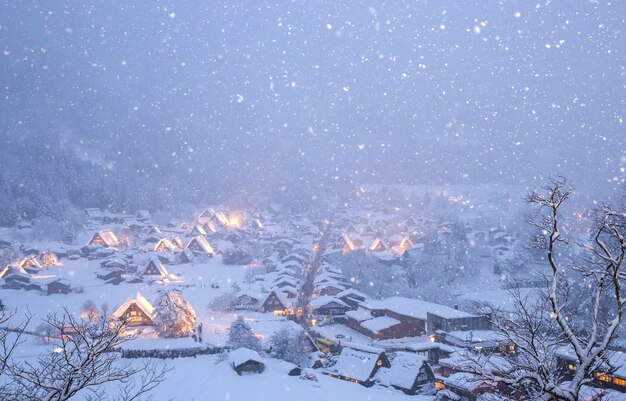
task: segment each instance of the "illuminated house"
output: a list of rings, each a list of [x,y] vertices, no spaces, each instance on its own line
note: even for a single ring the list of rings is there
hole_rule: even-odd
[[[351,309],[349,305],[346,304],[342,301],[337,298],[330,296],[321,296],[312,300],[310,303],[312,311],[315,315],[322,316],[332,317],[337,316],[343,316],[347,311]]]
[[[607,355],[608,362],[599,367],[593,374],[593,385],[607,389],[614,389],[622,392],[626,392],[626,353],[619,351],[610,350]],[[566,378],[571,377],[576,373],[578,361],[574,351],[564,347],[557,352],[560,370],[565,373]]]
[[[383,385],[392,387],[402,391],[408,395],[415,395],[419,393],[421,387],[430,383],[434,383],[435,377],[426,357],[412,352],[404,352],[400,351],[396,353],[391,361],[391,367],[387,368],[380,368],[376,376],[376,381]]]
[[[370,250],[373,252],[384,252],[389,250],[388,246],[380,239],[378,238],[374,240],[370,246]]]
[[[202,236],[206,235],[206,232],[201,225],[195,225],[188,233],[189,236],[197,236],[202,235]]]
[[[205,232],[208,233],[215,233],[217,232],[217,228],[214,223],[210,222],[207,222],[202,226]]]
[[[109,248],[115,248],[120,246],[120,242],[116,235],[110,230],[103,230],[94,234],[87,244],[88,245],[96,245],[103,246]]]
[[[34,256],[29,256],[31,257],[26,257],[19,262],[18,265],[20,268],[30,272],[37,272],[42,269],[42,265],[40,263]]]
[[[163,238],[157,242],[153,248],[154,252],[171,252],[176,250],[177,248],[169,239]]]
[[[143,271],[140,275],[142,276],[159,276],[163,278],[167,277],[168,273],[166,268],[161,262],[158,257],[152,257],[147,263]]]
[[[395,254],[402,255],[409,249],[413,247],[413,243],[412,242],[408,236],[404,236],[398,241],[394,241],[392,244],[392,249]]]
[[[267,313],[270,312],[276,315],[288,315],[290,310],[293,310],[293,303],[286,298],[285,294],[280,291],[271,291],[267,296],[263,302],[262,307],[263,311]]]
[[[388,368],[391,366],[384,350],[359,344],[345,343],[339,355],[330,359],[328,363],[332,365],[322,370],[323,374],[369,387],[374,384],[374,377],[380,368]]]
[[[132,327],[149,325],[153,325],[153,321],[155,317],[155,308],[138,292],[135,298],[129,299],[124,303],[113,313],[113,317],[120,320],[125,320],[128,326]]]
[[[337,249],[341,249],[344,254],[354,251],[357,248],[353,241],[349,238],[347,234],[342,234],[337,241],[335,246]]]
[[[184,249],[190,251],[197,256],[202,255],[206,255],[212,257],[215,252],[211,245],[207,241],[203,236],[199,235],[192,238]]]
[[[180,236],[177,236],[170,238],[171,243],[178,248],[184,248],[185,244],[185,243],[182,238],[178,237]]]

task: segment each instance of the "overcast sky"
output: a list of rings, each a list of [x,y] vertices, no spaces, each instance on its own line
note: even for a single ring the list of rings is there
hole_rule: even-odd
[[[264,183],[330,182],[447,183],[497,182],[528,183],[540,175],[565,174],[584,186],[590,183],[610,187],[624,165],[626,105],[626,1],[460,1],[456,0],[367,2],[357,1],[122,1],[5,1],[0,7],[0,98],[2,131],[20,135],[44,131],[50,140],[75,149],[77,155],[103,164],[134,163],[156,176],[180,166],[179,178],[200,172],[213,182]]]

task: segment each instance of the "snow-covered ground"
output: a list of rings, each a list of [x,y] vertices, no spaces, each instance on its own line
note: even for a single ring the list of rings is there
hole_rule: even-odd
[[[293,365],[276,359],[264,358],[265,368],[263,373],[238,376],[227,361],[219,361],[218,356],[199,356],[195,358],[184,358],[165,361],[168,367],[175,369],[167,373],[167,380],[159,386],[157,400],[195,401],[204,400],[254,401],[325,401],[350,400],[393,401],[397,400],[432,401],[432,397],[408,396],[398,391],[382,387],[367,388],[357,384],[328,377],[315,371],[318,382],[303,380],[296,376],[289,376],[288,372],[292,369]],[[141,363],[140,359],[135,363]]]

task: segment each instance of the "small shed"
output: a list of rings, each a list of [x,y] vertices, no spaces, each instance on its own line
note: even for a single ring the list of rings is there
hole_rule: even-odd
[[[67,294],[71,292],[70,287],[70,285],[68,281],[64,279],[58,279],[56,280],[51,282],[47,284],[47,295],[56,294]]]
[[[260,373],[264,372],[265,366],[262,359],[256,351],[243,347],[241,347],[229,353],[229,360],[232,367],[238,375]]]

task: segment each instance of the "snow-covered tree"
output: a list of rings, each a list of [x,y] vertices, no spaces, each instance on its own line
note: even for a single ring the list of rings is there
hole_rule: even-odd
[[[154,327],[161,337],[183,337],[193,333],[193,326],[196,320],[196,315],[192,306],[182,296],[178,291],[172,290],[161,294],[155,304],[156,316],[154,320]]]
[[[236,299],[233,293],[223,293],[214,298],[208,307],[213,311],[217,311],[228,312],[233,310]]]
[[[595,221],[588,241],[578,243],[562,221],[564,205],[571,196],[573,189],[563,178],[554,180],[540,192],[532,193],[526,200],[538,210],[528,220],[541,233],[539,244],[546,254],[548,288],[535,290],[528,293],[517,290],[512,291],[515,313],[483,306],[480,311],[516,348],[516,354],[507,358],[507,363],[497,375],[481,368],[485,363],[470,365],[472,371],[490,380],[502,383],[524,394],[524,399],[547,401],[579,401],[582,388],[593,380],[596,373],[604,373],[611,369],[607,362],[612,352],[610,348],[622,320],[626,295],[623,285],[626,250],[626,210],[617,211],[605,205],[597,210]],[[560,359],[567,354],[571,367],[570,374],[565,374]],[[585,285],[571,285],[574,280],[583,281]],[[583,305],[573,305],[572,299],[576,299]],[[573,297],[573,291],[582,292]]]
[[[229,329],[228,345],[234,348],[244,347],[255,350],[260,350],[260,341],[254,334],[252,329],[244,320],[242,316],[239,316],[231,325]]]
[[[244,265],[248,264],[252,262],[254,258],[251,252],[247,247],[239,246],[235,246],[224,251],[222,257],[224,263],[228,265]]]
[[[272,352],[277,358],[293,363],[301,367],[304,365],[307,360],[310,349],[309,343],[306,334],[303,330],[297,331],[287,327],[282,327],[282,328],[273,333],[270,339],[270,344]]]

